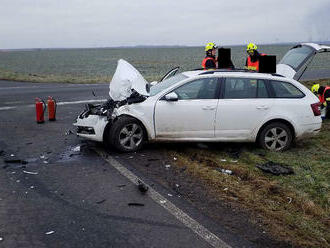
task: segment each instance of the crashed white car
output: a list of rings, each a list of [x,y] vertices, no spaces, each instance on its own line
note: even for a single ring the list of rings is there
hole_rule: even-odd
[[[119,60],[117,69],[110,85],[110,99],[102,105],[89,105],[78,117],[75,125],[79,136],[109,144],[120,151],[128,152],[135,151],[141,148],[145,142],[162,141],[217,142],[257,142],[265,149],[280,151],[289,148],[293,140],[314,135],[320,131],[322,122],[320,116],[319,99],[304,86],[292,78],[297,76],[315,52],[314,45],[303,44],[291,49],[277,66],[277,74],[269,74],[240,70],[200,70],[188,71],[176,74],[178,67],[171,71],[159,82],[149,88],[148,84],[136,69],[124,60]],[[330,47],[325,47],[321,49],[330,51]]]

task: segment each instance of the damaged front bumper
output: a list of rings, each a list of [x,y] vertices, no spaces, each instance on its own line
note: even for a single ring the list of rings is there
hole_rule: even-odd
[[[117,115],[115,110],[120,107],[124,105],[128,105],[144,101],[147,97],[142,96],[135,92],[128,98],[122,101],[114,101],[110,99],[104,103],[96,105],[90,104],[85,105],[85,109],[77,118],[76,123],[72,124],[77,127],[77,135],[88,139],[101,142],[103,141],[104,131],[107,125],[112,122]]]
[[[105,128],[111,118],[112,113],[114,108],[113,102],[109,100],[105,103],[101,105],[97,105],[87,104],[84,111],[77,117],[76,123],[72,124],[77,127],[77,135],[91,140],[102,142],[103,140],[103,136]]]
[[[82,118],[78,117],[76,121],[73,125],[77,127],[77,135],[91,140],[102,142],[103,140],[103,136],[105,128],[108,123],[107,117],[98,115],[91,114],[86,117]]]

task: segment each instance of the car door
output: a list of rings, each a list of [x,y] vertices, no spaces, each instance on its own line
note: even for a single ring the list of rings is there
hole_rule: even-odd
[[[179,69],[181,67],[177,67],[173,68],[164,75],[159,82],[161,82],[175,75]]]
[[[221,90],[222,92],[222,96],[219,101],[216,119],[215,134],[216,138],[226,140],[248,140],[252,138],[252,134],[255,128],[259,126],[267,116],[273,105],[273,99],[269,98],[268,88],[266,80],[247,78],[237,78],[234,77],[230,78],[223,78],[223,82]]]
[[[211,78],[203,78],[188,82],[166,94],[173,93],[177,96],[176,100],[166,100],[165,95],[158,100],[155,107],[155,128],[156,138],[161,139],[184,139],[186,140],[193,139],[214,138],[214,129],[215,117],[217,109],[219,88],[219,79],[215,77]]]

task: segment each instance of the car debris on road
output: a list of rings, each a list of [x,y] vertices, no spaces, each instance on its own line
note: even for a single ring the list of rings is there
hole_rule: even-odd
[[[232,175],[233,173],[231,170],[219,168],[216,168],[215,170],[224,174],[228,175]]]
[[[131,202],[133,203],[128,203],[128,206],[137,206],[142,207],[140,206],[145,206],[145,204],[141,203]]]
[[[140,192],[144,194],[148,191],[149,187],[139,180],[138,181],[138,188]]]
[[[279,163],[271,162],[273,161],[269,161],[263,164],[257,164],[256,167],[263,171],[267,173],[270,173],[277,176],[281,175],[285,175],[294,174],[294,170],[290,167],[287,165]]]
[[[38,172],[32,172],[24,170],[23,169],[23,173],[33,175],[38,175]]]

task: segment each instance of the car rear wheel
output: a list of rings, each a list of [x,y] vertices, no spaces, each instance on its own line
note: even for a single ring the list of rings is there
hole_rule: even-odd
[[[290,129],[286,124],[279,122],[274,122],[264,127],[260,134],[259,139],[259,144],[265,149],[273,151],[283,151],[288,149],[292,143],[293,137],[292,131]]]
[[[133,152],[141,149],[144,143],[145,137],[145,132],[143,127],[141,123],[135,119],[130,117],[123,117],[114,122],[114,123],[110,130],[109,140],[108,142],[114,146],[118,150],[124,152]]]

